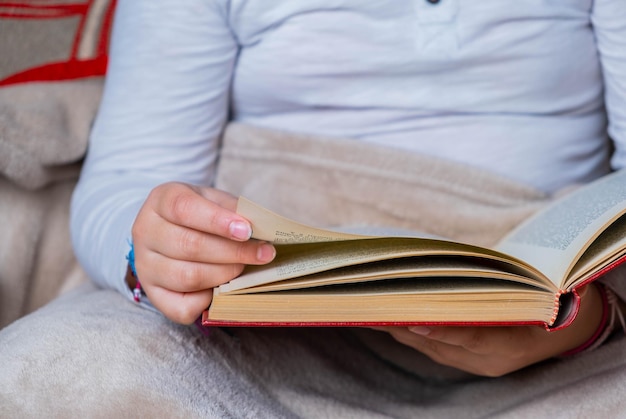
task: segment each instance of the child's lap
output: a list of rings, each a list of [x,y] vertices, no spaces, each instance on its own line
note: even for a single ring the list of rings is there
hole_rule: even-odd
[[[157,417],[222,417],[229,414],[241,417],[273,417],[308,416],[314,417],[447,416],[477,417],[496,414],[505,416],[532,415],[560,417],[587,410],[597,415],[615,415],[626,407],[626,355],[624,338],[611,341],[598,350],[566,360],[550,361],[498,379],[483,379],[453,372],[435,365],[420,355],[392,342],[379,332],[343,329],[211,329],[207,336],[195,327],[174,325],[159,314],[140,307],[115,292],[86,285],[0,331],[0,416],[84,416],[111,417],[123,414]]]

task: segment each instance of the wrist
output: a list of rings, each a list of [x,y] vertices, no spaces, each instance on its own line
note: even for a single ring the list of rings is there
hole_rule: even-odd
[[[135,288],[136,284],[136,279],[131,270],[130,266],[127,266],[127,272],[126,270],[125,280],[128,287],[131,291]]]

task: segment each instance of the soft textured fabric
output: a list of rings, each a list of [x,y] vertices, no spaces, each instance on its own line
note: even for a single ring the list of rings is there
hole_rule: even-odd
[[[0,86],[34,82],[70,80],[104,75],[106,69],[108,41],[111,28],[111,22],[115,6],[115,0],[17,0],[0,2],[0,81]]]
[[[108,52],[108,41],[115,0],[52,0],[43,2],[36,0],[0,2],[0,305],[0,328],[43,305],[66,290],[87,279],[75,258],[69,235],[69,215],[70,197],[77,180],[87,147],[88,138],[101,97]]]
[[[517,1],[514,6],[500,0],[474,1],[446,0],[433,4],[427,1],[267,1],[123,0],[118,4],[108,77],[102,108],[92,134],[90,151],[73,206],[74,240],[80,260],[94,280],[130,295],[123,281],[130,226],[150,189],[162,182],[174,180],[211,185],[219,150],[219,139],[227,119],[281,130],[344,138],[463,162],[486,169],[550,193],[572,183],[588,181],[608,172],[611,157],[614,167],[624,167],[626,136],[626,9],[622,0]],[[612,150],[609,134],[615,142],[615,154]]]
[[[528,418],[619,417],[626,408],[626,352],[621,334],[597,350],[566,359],[550,360],[497,379],[481,378],[435,364],[417,352],[392,340],[387,334],[363,329],[309,329],[255,328],[210,329],[207,337],[196,328],[175,325],[156,312],[145,310],[113,290],[99,290],[88,284],[0,331],[0,417],[40,417],[287,418],[407,418],[464,417]],[[447,231],[453,237],[470,233],[479,242],[492,242],[519,220],[549,201],[544,194],[467,166],[375,147],[363,147],[348,140],[302,137],[243,126],[230,126],[220,167],[228,181],[219,185],[280,207],[285,214],[299,214],[325,225],[340,223],[374,223],[377,219],[399,227],[432,225],[443,214],[453,228]],[[303,163],[285,144],[296,144],[310,155],[303,176],[290,176]],[[311,212],[304,209],[302,202],[312,204]],[[257,140],[266,145],[260,149],[253,146]],[[238,187],[256,182],[254,188]],[[259,170],[269,176],[256,177]],[[396,207],[399,198],[405,207]],[[236,170],[244,165],[252,170]]]
[[[81,163],[87,147],[88,134],[101,96],[102,80],[87,79],[54,83],[30,83],[1,87],[0,95],[0,328],[43,305],[66,290],[87,279],[82,269],[77,263],[70,238],[69,221],[70,199],[80,173]]]
[[[78,178],[83,158],[87,149],[88,136],[100,101],[103,82],[99,79],[86,79],[86,80],[49,83],[30,83],[4,87],[0,88],[0,174],[18,186],[30,190],[35,190],[58,181]]]
[[[532,418],[569,419],[573,417],[621,418],[626,407],[623,396],[626,391],[626,341],[622,338],[612,340],[595,351],[564,360],[549,361],[498,379],[472,377],[435,365],[419,354],[395,345],[397,352],[386,356],[411,355],[413,371],[398,367],[365,344],[394,345],[385,334],[352,329],[212,329],[208,338],[194,327],[175,326],[157,313],[142,309],[112,290],[98,290],[86,284],[0,332],[0,416],[11,418],[66,418],[70,417],[111,418],[123,417],[144,418],[355,418]]]
[[[33,190],[47,185],[57,180],[75,179],[87,147],[87,139],[100,101],[108,54],[108,42],[116,0],[55,0],[45,1],[22,0],[0,3],[0,174],[22,187]]]
[[[300,135],[231,122],[227,127],[224,134],[216,186],[237,196],[242,195],[282,215],[310,225],[329,227],[393,227],[453,238],[474,244],[489,246],[524,219],[551,200],[549,195],[515,182],[495,176],[488,171],[424,155],[403,153],[397,150],[368,144],[357,144],[350,140],[310,135]],[[451,195],[455,200],[456,209],[441,211],[450,203]],[[461,183],[458,178],[460,170],[463,174]]]
[[[69,236],[69,209],[70,197],[76,182],[76,178],[52,184],[34,191],[23,189],[6,180],[0,176],[0,218],[1,222],[0,249],[0,329],[20,317],[38,308],[79,283],[87,281],[85,274],[76,261]]]

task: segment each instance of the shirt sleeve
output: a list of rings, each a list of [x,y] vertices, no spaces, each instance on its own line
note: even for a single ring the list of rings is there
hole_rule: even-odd
[[[626,168],[626,3],[622,0],[595,0],[592,12],[591,20],[595,33],[598,51],[602,66],[605,90],[605,101],[608,118],[608,133],[614,143],[615,149],[611,162],[614,169]]]
[[[130,298],[132,294],[124,282],[131,228],[140,207],[153,187],[169,180],[208,185],[213,181],[219,138],[228,117],[229,88],[238,47],[228,25],[227,8],[217,1],[185,0],[120,0],[117,7],[111,43],[110,59],[102,102],[91,135],[82,174],[72,199],[71,220],[72,239],[77,257],[91,278],[101,285],[115,288]]]

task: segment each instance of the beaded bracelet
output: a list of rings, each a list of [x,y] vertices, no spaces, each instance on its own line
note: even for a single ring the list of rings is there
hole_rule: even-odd
[[[141,297],[143,293],[141,285],[136,271],[135,264],[134,246],[132,241],[129,241],[130,249],[128,254],[126,258],[130,267],[132,276],[135,278],[135,286],[133,290],[133,297],[135,302],[141,302]]]

